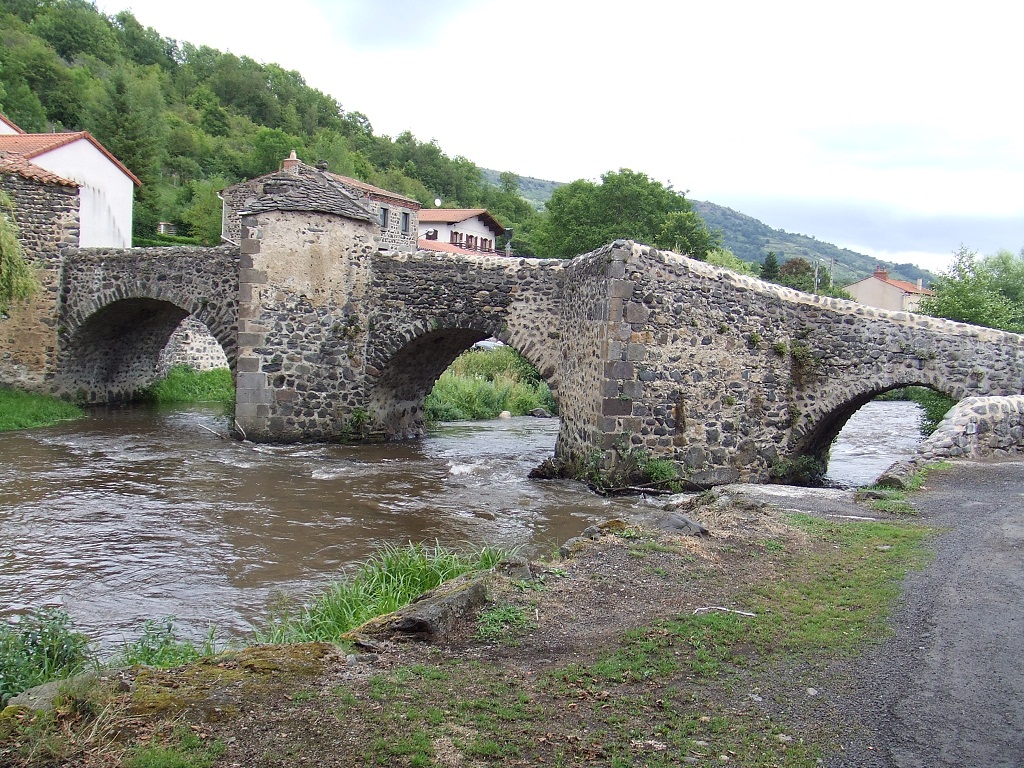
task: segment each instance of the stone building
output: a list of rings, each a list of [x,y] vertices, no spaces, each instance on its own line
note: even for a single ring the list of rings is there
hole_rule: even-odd
[[[135,186],[141,183],[138,178],[92,136],[87,131],[40,134],[27,134],[5,117],[0,123],[0,157],[17,158],[77,184],[79,197],[79,245],[83,247],[130,247],[132,242],[132,205]]]
[[[294,177],[308,178],[318,175],[339,186],[369,214],[377,224],[378,230],[377,237],[379,250],[409,252],[416,250],[420,202],[355,179],[330,172],[325,166],[315,168],[302,162],[293,151],[289,157],[283,161],[279,170],[229,187],[221,192],[223,202],[222,239],[237,244],[242,237],[239,212],[250,202],[260,196],[267,180],[286,172]]]
[[[456,253],[494,253],[495,239],[506,232],[504,228],[486,209],[447,209],[438,208],[420,210],[420,225],[418,247],[422,250],[438,251]]]
[[[844,287],[855,300],[866,305],[892,311],[916,312],[921,299],[927,296],[934,295],[932,291],[924,288],[921,279],[914,283],[889,278],[888,271],[879,265],[872,275]]]
[[[5,315],[0,315],[0,367],[4,371],[0,385],[45,392],[45,372],[54,369],[58,352],[58,325],[57,308],[60,291],[63,259],[79,244],[79,185],[16,155],[0,155],[0,187],[12,200],[25,260],[38,266],[36,274],[42,290],[30,300],[13,304]]]

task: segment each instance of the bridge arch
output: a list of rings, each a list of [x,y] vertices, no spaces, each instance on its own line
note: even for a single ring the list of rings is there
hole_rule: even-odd
[[[133,296],[114,299],[105,303],[97,300],[95,310],[80,319],[68,318],[71,322],[62,329],[62,350],[58,370],[59,390],[79,401],[89,403],[120,402],[137,398],[140,392],[159,378],[160,355],[171,337],[185,319],[191,317],[203,323],[225,351],[229,364],[233,367],[234,333],[210,318],[205,306],[183,307],[181,302],[145,296]]]
[[[520,334],[511,333],[503,322],[491,320],[467,326],[456,324],[442,324],[435,320],[417,323],[397,334],[389,343],[378,346],[377,351],[367,358],[368,414],[371,432],[381,434],[389,439],[406,439],[423,436],[425,428],[425,400],[442,374],[461,354],[487,338],[495,338],[515,349],[537,368],[555,393],[550,368],[546,374],[541,367],[545,361],[533,359],[529,353],[517,348],[513,340]]]

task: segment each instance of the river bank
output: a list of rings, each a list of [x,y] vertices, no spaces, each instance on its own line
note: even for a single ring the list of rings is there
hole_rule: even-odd
[[[762,497],[731,487],[693,503],[685,513],[706,525],[711,535],[697,537],[662,528],[672,512],[652,512],[578,545],[567,559],[535,561],[527,575],[493,576],[485,609],[440,640],[427,644],[378,638],[371,650],[320,645],[257,647],[170,672],[131,670],[118,677],[112,691],[82,692],[60,717],[59,765],[140,765],[158,750],[170,750],[191,765],[638,765],[720,764],[809,766],[840,753],[851,731],[835,705],[846,697],[851,682],[832,671],[851,668],[859,652],[876,646],[889,632],[888,616],[907,568],[925,565],[937,533],[923,518],[897,519],[853,503],[851,495]],[[3,757],[13,762],[27,745],[29,714],[8,719]],[[82,712],[105,712],[106,721]]]

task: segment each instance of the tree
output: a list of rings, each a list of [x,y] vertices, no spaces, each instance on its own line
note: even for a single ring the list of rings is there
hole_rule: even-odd
[[[729,250],[725,248],[719,247],[711,250],[707,253],[706,263],[713,265],[726,268],[739,273],[753,276],[757,276],[757,271],[754,265],[748,262],[743,261],[737,257]]]
[[[780,266],[774,251],[769,251],[765,257],[760,270],[760,276],[763,280],[771,282],[778,282],[780,275]]]
[[[12,302],[28,299],[39,289],[39,285],[30,266],[25,262],[15,223],[13,202],[7,194],[0,190],[0,313],[6,312]]]
[[[617,239],[631,239],[701,257],[717,243],[716,236],[708,232],[684,195],[678,193],[643,174],[626,169],[603,174],[600,185],[583,179],[556,188],[547,204],[547,216],[536,233],[535,243],[538,253],[551,257],[568,258],[590,251]]]
[[[779,270],[779,282],[783,285],[810,293],[814,291],[814,269],[808,261],[800,257],[793,257],[782,264]]]
[[[1008,281],[1024,270],[1024,264],[1010,254],[999,253],[979,261],[975,252],[961,245],[948,269],[938,277],[931,287],[935,295],[924,297],[919,306],[919,312],[967,323],[1017,332],[1024,331],[1024,306],[1019,299],[1021,287]]]

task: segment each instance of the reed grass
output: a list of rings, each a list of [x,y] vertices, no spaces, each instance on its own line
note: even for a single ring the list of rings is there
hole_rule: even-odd
[[[0,431],[8,431],[54,425],[61,421],[70,420],[84,417],[84,411],[75,405],[49,396],[12,389],[0,388]]]
[[[285,643],[318,641],[335,642],[346,632],[377,616],[392,612],[409,603],[416,597],[446,581],[468,572],[486,570],[508,556],[508,552],[487,546],[469,554],[461,554],[438,544],[430,545],[410,543],[404,546],[385,546],[375,553],[351,575],[332,584],[295,613],[286,607],[272,612],[268,624],[256,632],[256,641],[266,643]]]

